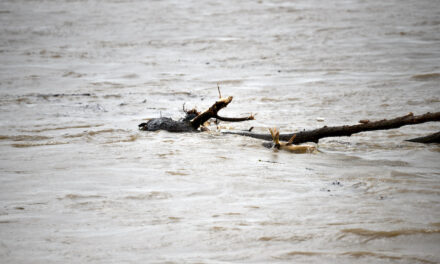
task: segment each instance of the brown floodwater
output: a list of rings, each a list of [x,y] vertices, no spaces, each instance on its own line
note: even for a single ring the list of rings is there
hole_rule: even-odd
[[[278,127],[282,133],[334,125],[355,124],[362,119],[376,120],[440,110],[440,6],[436,0],[308,1],[304,0],[220,1],[59,0],[10,1],[2,0],[0,7],[0,263],[440,263],[440,146],[411,143],[404,140],[440,131],[440,124],[429,123],[392,130],[361,133],[351,137],[327,138],[319,142],[317,153],[297,154],[264,148],[261,140],[220,133],[254,128],[255,132],[268,133],[268,127]],[[212,124],[208,133],[139,132],[137,125],[153,117],[166,116],[177,119],[183,116],[182,106],[204,110],[218,98],[217,83],[223,96],[234,96],[232,103],[220,113],[225,116],[255,115],[256,121]]]

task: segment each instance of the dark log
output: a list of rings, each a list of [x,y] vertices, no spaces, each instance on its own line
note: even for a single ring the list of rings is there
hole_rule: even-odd
[[[427,136],[415,138],[407,140],[406,141],[421,143],[440,143],[440,132],[436,132],[438,133],[431,134]]]
[[[191,132],[196,130],[191,125],[189,121],[185,118],[177,121],[167,117],[162,117],[160,118],[155,118],[148,121],[149,122],[139,124],[138,126],[140,130],[149,131],[165,130],[171,132]]]
[[[192,132],[197,131],[198,128],[204,125],[205,122],[212,118],[216,118],[223,121],[236,122],[245,121],[254,119],[252,115],[248,117],[240,118],[234,118],[222,117],[218,116],[218,112],[225,107],[232,101],[233,97],[231,96],[226,98],[222,98],[214,103],[210,108],[202,113],[198,112],[194,109],[187,111],[183,105],[184,112],[186,113],[186,117],[177,121],[167,117],[155,118],[148,121],[148,122],[139,124],[138,126],[140,130],[150,131],[165,130],[172,132]]]
[[[351,136],[353,134],[367,131],[392,129],[401,127],[407,125],[411,125],[434,121],[440,121],[440,112],[432,113],[426,113],[426,114],[415,116],[411,113],[407,114],[407,115],[387,120],[387,119],[371,122],[373,121],[365,122],[360,124],[329,127],[325,126],[318,129],[287,134],[280,134],[279,139],[283,141],[288,141],[292,136],[296,134],[293,144],[298,144],[306,142],[313,142],[318,143],[319,139],[329,137]],[[233,134],[271,141],[272,139],[271,134],[260,134],[248,132],[223,132],[226,134]]]

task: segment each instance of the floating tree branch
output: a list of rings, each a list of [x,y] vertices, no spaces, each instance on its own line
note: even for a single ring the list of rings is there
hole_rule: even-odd
[[[362,120],[362,124],[329,127],[325,126],[321,128],[313,130],[297,132],[298,133],[280,134],[279,139],[283,141],[288,141],[292,136],[296,135],[293,141],[293,144],[298,144],[306,142],[313,142],[318,143],[319,139],[329,137],[351,136],[353,134],[367,131],[392,129],[404,126],[417,124],[434,121],[440,121],[440,112],[432,113],[428,113],[416,116],[411,113],[407,114],[407,115],[388,120],[386,119],[373,122],[366,120]],[[223,132],[226,134],[233,134],[271,141],[273,137],[269,134],[262,134],[247,132]]]
[[[209,119],[214,118],[224,121],[234,122],[238,122],[250,120],[254,119],[253,115],[246,117],[235,118],[231,117],[222,117],[218,116],[218,112],[222,109],[226,107],[232,101],[233,97],[231,96],[225,98],[221,98],[217,101],[208,109],[204,112],[200,113],[194,109],[190,110],[187,110],[183,107],[186,117],[182,119],[177,121],[170,118],[165,117],[155,118],[148,121],[148,122],[139,124],[139,129],[147,131],[166,130],[170,132],[192,132],[203,126]],[[220,89],[219,90],[219,96],[221,96]]]
[[[301,131],[296,133],[282,134],[279,135],[279,140],[284,141],[288,141],[294,137],[292,144],[298,144],[306,142],[313,142],[317,143],[321,138],[332,137],[351,136],[352,134],[369,131],[393,129],[408,125],[413,125],[427,122],[440,121],[440,112],[431,113],[429,112],[422,115],[416,116],[412,113],[399,117],[391,119],[385,119],[373,122],[369,120],[360,120],[359,124],[353,125],[334,126],[332,127],[325,126],[321,128],[307,131]],[[223,117],[218,115],[219,111],[227,106],[232,101],[233,97],[221,98],[220,88],[217,86],[220,99],[213,104],[209,109],[201,113],[195,109],[187,110],[183,107],[186,116],[178,121],[166,117],[154,118],[145,123],[139,124],[139,129],[147,131],[165,130],[171,132],[192,132],[196,131],[200,128],[204,129],[204,125],[209,119],[214,118],[218,120],[230,122],[238,122],[251,120],[255,119],[253,115],[245,117]],[[252,128],[247,132],[222,132],[225,134],[231,134],[245,136],[269,141],[273,141],[273,135],[267,134],[251,133]],[[408,141],[425,143],[440,143],[440,132],[425,137],[417,138],[408,140]]]

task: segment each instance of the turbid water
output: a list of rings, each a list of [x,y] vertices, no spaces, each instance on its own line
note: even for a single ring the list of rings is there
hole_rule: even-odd
[[[440,124],[432,123],[322,140],[315,154],[296,154],[264,148],[260,140],[219,133],[253,128],[255,132],[268,132],[268,127],[278,127],[282,133],[331,125],[354,124],[361,119],[379,120],[412,113],[419,114],[440,109],[440,8],[438,1],[304,1],[263,0],[259,1],[148,1],[2,0],[0,7],[0,263],[440,263],[440,146],[409,143],[404,140],[440,131]],[[254,114],[256,120],[242,123],[211,125],[208,133],[139,132],[137,125],[151,118],[163,116],[178,119],[184,116],[181,106],[203,110],[217,99],[217,82],[224,96],[234,95],[234,100],[220,114],[233,117]]]

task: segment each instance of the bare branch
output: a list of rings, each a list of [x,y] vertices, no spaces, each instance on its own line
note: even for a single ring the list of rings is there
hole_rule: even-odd
[[[251,120],[254,120],[254,116],[252,115],[251,115],[247,117],[241,117],[237,118],[229,117],[224,117],[216,115],[215,118],[222,121],[231,122],[239,122]]]
[[[386,119],[372,122],[372,121],[355,125],[347,126],[349,125],[330,127],[325,126],[321,128],[313,130],[287,134],[280,134],[279,139],[283,141],[288,141],[292,136],[296,134],[293,144],[298,144],[306,142],[313,142],[317,143],[321,138],[331,137],[350,136],[353,134],[367,131],[392,129],[401,127],[407,125],[411,125],[434,121],[440,121],[440,112],[432,113],[426,113],[426,114],[415,116],[411,113],[407,114],[407,115],[388,120]],[[272,139],[271,135],[246,132],[223,132],[226,134],[234,134],[256,138],[270,141]]]
[[[202,125],[211,118],[215,118],[217,115],[218,111],[225,107],[232,101],[233,98],[234,97],[230,96],[226,98],[223,98],[215,102],[210,108],[199,115],[191,121],[191,126],[196,129]]]

